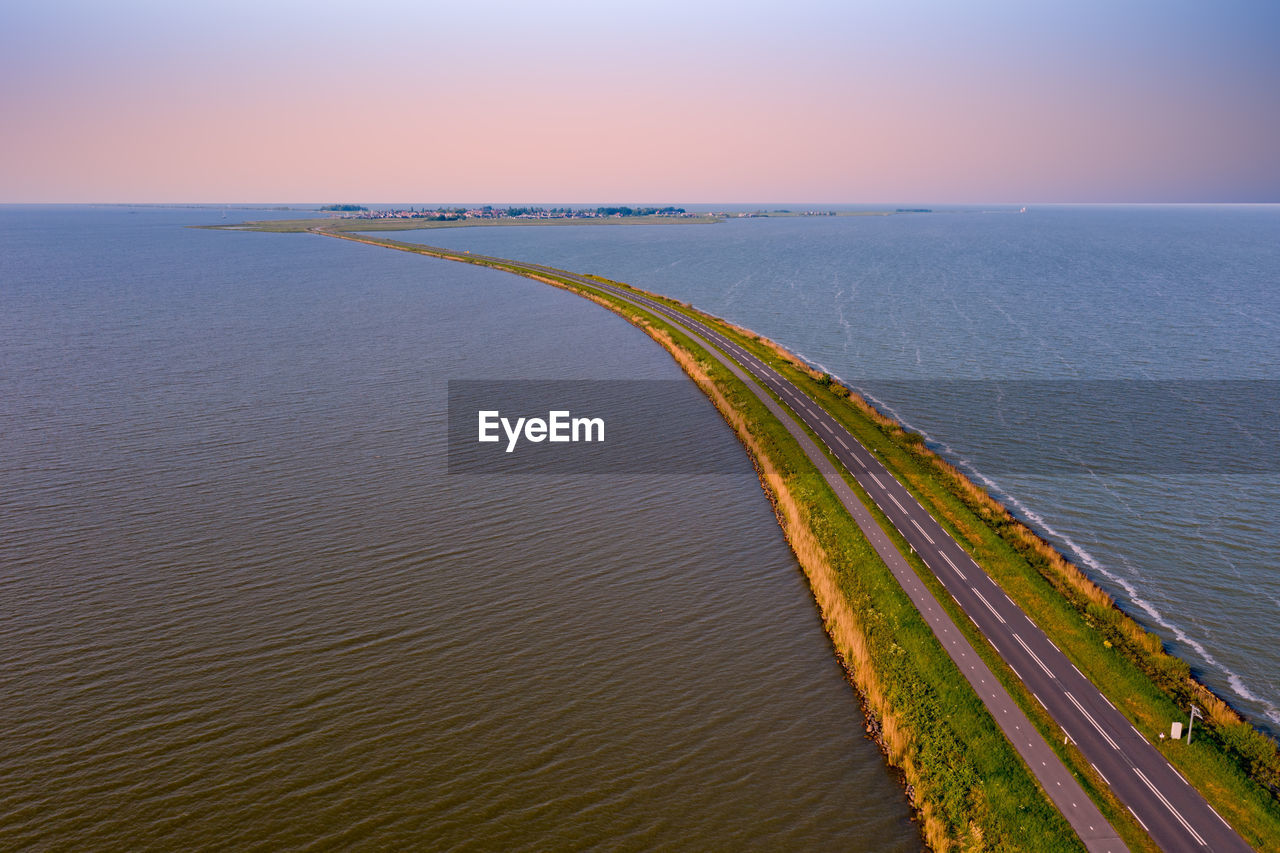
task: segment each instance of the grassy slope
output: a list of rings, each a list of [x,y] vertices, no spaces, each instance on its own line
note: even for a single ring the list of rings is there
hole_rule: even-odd
[[[561,280],[552,282],[602,302],[694,358],[705,375],[746,423],[736,427],[754,454],[782,525],[813,585],[816,577],[809,563],[827,563],[850,610],[854,631],[837,630],[826,607],[823,612],[835,646],[860,691],[891,762],[904,771],[933,846],[1027,846],[1034,835],[1037,848],[1076,849],[1075,841],[900,588],[785,430],[731,375],[705,357],[702,348],[668,324],[598,292]],[[1189,680],[1185,664],[1160,652],[1159,643],[1116,609],[1104,593],[1072,576],[1074,569],[1000,507],[897,425],[770,342],[672,300],[645,294],[716,325],[789,376],[874,451],[1070,657],[1149,738],[1180,716],[1188,695],[1207,705],[1204,688]],[[1220,701],[1196,743],[1164,742],[1159,748],[1255,848],[1280,850],[1280,806],[1265,785],[1277,766],[1274,743],[1232,715]],[[1062,745],[1057,728],[1003,662],[982,641],[926,567],[912,555],[913,565],[973,643],[1134,849],[1154,848],[1072,745]],[[421,247],[374,238],[388,247],[421,252]],[[776,483],[768,480],[764,467],[780,473]],[[873,506],[852,480],[864,503]]]
[[[928,842],[935,850],[1035,848],[1047,851],[1079,851],[1082,845],[1046,796],[910,601],[821,476],[783,426],[745,386],[675,326],[612,297],[562,279],[538,276],[541,280],[579,292],[617,311],[661,341],[713,398],[750,451],[785,533],[815,593],[832,643],[863,700],[872,729],[891,763],[901,771]],[[369,242],[421,253],[421,248],[375,238]]]
[[[813,588],[835,648],[862,697],[874,731],[892,764],[902,770],[928,841],[934,849],[1034,848],[1047,851],[1083,849],[1081,844],[1046,797],[906,595],[793,438],[750,391],[687,336],[655,316],[644,314],[641,322],[662,333],[696,362],[690,373],[705,375],[738,418],[728,417],[752,454],[781,524]],[[601,293],[595,294],[627,316],[643,314]]]
[[[1257,731],[1191,678],[1186,663],[1165,653],[1159,641],[1116,608],[1111,599],[977,487],[927,449],[917,437],[802,364],[796,357],[740,329],[736,337],[807,391],[874,452],[1036,622],[1129,719],[1249,842],[1259,849],[1280,849],[1280,802],[1275,793],[1280,770],[1275,743]],[[966,618],[955,620],[1081,779],[1118,829],[1126,814],[1073,746],[1062,747],[1057,727],[1009,669],[978,635]],[[1202,735],[1191,744],[1157,739],[1171,721],[1184,718],[1189,700],[1210,708],[1210,719],[1198,729]],[[913,554],[909,556],[919,575],[956,617],[959,611],[929,570]],[[910,552],[882,516],[882,524],[904,553]]]

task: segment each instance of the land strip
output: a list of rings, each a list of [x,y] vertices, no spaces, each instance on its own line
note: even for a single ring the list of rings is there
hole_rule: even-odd
[[[930,212],[921,210],[814,211],[762,210],[750,212],[719,212],[673,215],[668,214],[547,218],[499,215],[491,217],[468,216],[460,218],[440,219],[429,216],[394,216],[386,218],[366,218],[362,216],[339,216],[253,221],[231,225],[194,226],[212,230],[247,230],[286,233],[317,231],[342,233],[423,230],[445,228],[510,226],[590,226],[715,224],[729,219],[748,218],[780,218],[886,216]]]
[[[936,573],[939,582],[946,584],[949,569],[975,576],[980,575],[975,564],[970,568],[959,560],[968,560],[968,555],[936,522],[915,503],[914,498],[883,469],[871,469],[866,463],[877,461],[869,455],[863,458],[842,459],[828,439],[827,446],[832,448],[832,453],[848,470],[841,475],[858,479],[859,466],[867,467],[871,476],[864,474],[862,480],[870,480],[860,498],[865,499],[867,494],[879,491],[877,502],[880,512],[899,529],[888,534],[897,533],[920,552],[929,554],[925,561]],[[1141,799],[1141,788],[1135,787],[1139,784],[1148,791],[1148,803],[1139,803],[1138,813],[1157,814],[1159,819],[1142,821],[1149,829],[1152,822],[1157,823],[1153,833],[1165,837],[1160,843],[1167,849],[1181,849],[1178,838],[1193,840],[1206,837],[1196,829],[1202,827],[1197,823],[1187,820],[1184,810],[1194,810],[1194,796],[1189,803],[1183,803],[1179,792],[1165,790],[1174,780],[1165,780],[1157,774],[1161,767],[1144,765],[1145,772],[1137,767],[1128,768],[1134,772],[1133,786],[1138,792],[1136,796],[1131,790],[1126,796]],[[667,303],[652,302],[631,289],[614,288],[597,280],[546,268],[493,258],[483,258],[440,250],[397,244],[387,240],[348,238],[447,258],[492,266],[545,280],[549,277],[558,279],[549,283],[568,284],[596,293],[610,290],[635,305],[638,298],[650,302],[650,310],[659,311],[688,331],[692,313]],[[1068,703],[1058,709],[1057,717],[1069,723],[1064,728],[1075,728],[1084,733],[1076,736],[1077,743],[1084,739],[1107,744],[1127,760],[1133,758],[1132,750],[1122,749],[1118,744],[1117,735],[1135,740],[1136,731],[1129,733],[1120,731],[1121,724],[1131,730],[1127,722],[1117,723],[1107,720],[1103,704],[1106,700],[1099,695],[1100,702],[1088,704],[1093,701],[1086,689],[1091,686],[1085,681],[1083,685],[1074,683],[1068,685],[1072,690],[1060,690],[1062,702]],[[1009,642],[1003,652],[1010,662],[1009,666],[1020,678],[1027,675],[1026,669],[1041,670],[1046,681],[1070,681],[1075,667],[1064,658],[1051,659],[1056,647],[1045,638],[1042,645],[1035,636],[1028,618],[1027,627],[1011,633],[1008,638]],[[796,395],[787,402],[813,435],[826,438],[832,435],[840,436],[836,429],[845,430],[841,423],[822,410],[821,406],[796,385],[777,376],[770,376],[771,367],[757,357],[759,363],[751,366],[759,379],[780,383],[774,394],[779,402],[790,395]],[[976,623],[985,611],[987,622],[1008,624],[1009,617],[1018,618],[1018,614],[1004,608],[1013,606],[988,578],[991,588],[983,590],[980,586],[968,585],[968,605],[964,612]],[[747,347],[760,352],[761,346],[741,337],[736,344],[723,335],[726,347],[730,345],[743,348],[741,353],[734,353],[734,359],[740,362],[748,361]],[[950,540],[954,550],[945,545],[941,550],[930,553],[925,546],[942,541],[939,536]],[[1236,849],[1229,846],[1231,839],[1230,834],[1224,840],[1213,837],[1215,849]],[[842,445],[854,446],[852,434],[846,430],[837,441]],[[953,594],[966,592],[963,588],[955,589],[955,577],[948,587]],[[1105,784],[1113,781],[1105,769],[1099,773]],[[1168,765],[1158,760],[1167,775],[1176,776]],[[707,328],[706,332],[698,335],[706,342],[707,336],[719,333]],[[912,506],[923,514],[917,515],[907,510]],[[1096,723],[1101,718],[1106,727]],[[1140,753],[1141,749],[1135,745],[1133,749]],[[1083,681],[1083,676],[1077,672],[1076,676]],[[1007,712],[996,710],[999,716]],[[1089,727],[1096,730],[1090,736]],[[702,320],[691,320],[700,325]],[[1073,707],[1076,712],[1074,716],[1070,713]],[[819,413],[830,419],[825,421]],[[953,519],[943,519],[953,524]],[[957,602],[963,597],[957,594]],[[811,387],[807,393],[814,393]],[[1225,826],[1220,820],[1218,826]],[[927,527],[931,522],[935,527]]]
[[[196,226],[211,230],[246,230],[285,233],[323,232],[334,233],[396,231],[454,228],[508,226],[527,227],[661,225],[712,224],[723,221],[723,217],[712,215],[700,215],[687,217],[655,216],[606,217],[586,219],[527,219],[508,217],[489,219],[465,219],[440,221],[429,219],[385,219],[317,218],[254,221],[233,225]]]

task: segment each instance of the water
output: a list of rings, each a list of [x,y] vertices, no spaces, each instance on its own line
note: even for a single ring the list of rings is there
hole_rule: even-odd
[[[182,224],[223,221],[218,210],[0,208],[0,695],[0,847],[50,849],[327,848],[484,849],[919,849],[903,794],[862,732],[863,720],[745,454],[725,425],[693,434],[678,420],[654,423],[673,447],[694,443],[734,473],[707,475],[453,477],[445,473],[446,380],[453,378],[679,379],[675,364],[642,333],[580,298],[501,273],[307,236],[194,231]]]
[[[1280,535],[1280,475],[1270,463],[1250,473],[1214,473],[1214,460],[1180,469],[1168,462],[1192,443],[1181,433],[1165,446],[1155,434],[1135,434],[1133,447],[1158,463],[1119,467],[1109,459],[1115,445],[1098,441],[1089,453],[1089,431],[1072,451],[1075,472],[1037,470],[1023,443],[1046,455],[1057,451],[1034,424],[1056,401],[1053,380],[1132,380],[1162,383],[1199,382],[1187,395],[1223,379],[1276,381],[1280,372],[1280,208],[1273,206],[1115,207],[1033,207],[1030,212],[957,210],[912,216],[735,220],[711,226],[645,226],[566,229],[492,228],[404,232],[401,238],[602,274],[687,301],[767,335],[855,385],[912,426],[1089,571],[1124,607],[1190,663],[1197,675],[1271,733],[1280,734],[1280,574],[1274,543]],[[992,424],[957,419],[957,399],[946,380],[984,380],[1029,406],[993,410]],[[1251,431],[1250,413],[1239,411],[1220,431],[1191,435],[1207,455]],[[1260,414],[1270,453],[1274,460],[1275,399]]]

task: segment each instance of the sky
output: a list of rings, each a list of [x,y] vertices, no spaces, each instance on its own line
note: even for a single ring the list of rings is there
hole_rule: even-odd
[[[95,2],[0,3],[0,202],[757,203],[1280,202],[1280,2],[1231,0],[970,0],[723,2],[719,0],[447,3],[428,0]]]

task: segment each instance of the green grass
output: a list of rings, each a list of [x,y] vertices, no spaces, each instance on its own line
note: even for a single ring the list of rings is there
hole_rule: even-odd
[[[1083,594],[1060,578],[1038,548],[1030,547],[1011,519],[994,511],[946,471],[918,438],[896,426],[871,417],[848,400],[838,385],[820,378],[793,357],[788,358],[755,337],[734,332],[734,337],[791,379],[866,444],[1009,594],[1128,718],[1250,843],[1260,849],[1280,849],[1280,803],[1269,786],[1274,775],[1275,743],[1244,722],[1198,724],[1201,737],[1191,744],[1157,739],[1173,720],[1185,719],[1187,702],[1205,689],[1183,686],[1190,680],[1185,663],[1134,639],[1136,626],[1124,626],[1125,614]],[[955,619],[1042,731],[1051,734],[1058,729],[1007,667],[976,635],[966,619]],[[1093,783],[1091,794],[1118,828],[1129,821],[1104,786]],[[1082,780],[1093,780],[1093,771],[1074,748],[1058,750]],[[917,571],[944,604],[955,611],[955,605],[923,563],[913,558]],[[888,534],[897,538],[892,526],[881,521]],[[1050,737],[1050,743],[1060,748],[1061,739]]]
[[[1192,744],[1155,740],[1171,721],[1183,717],[1186,695],[1198,695],[1184,663],[1155,650],[1118,610],[1072,586],[1010,517],[929,453],[918,437],[850,400],[845,389],[808,369],[797,358],[755,335],[669,299],[600,278],[654,299],[714,325],[788,376],[874,452],[1079,667],[1255,847],[1280,850],[1280,808],[1265,784],[1273,767],[1274,743],[1246,725],[1225,719],[1198,727],[1201,737]],[[945,838],[964,845],[1079,849],[1078,843],[883,563],[783,426],[733,377],[676,327],[600,292],[561,278],[556,284],[600,298],[625,315],[643,315],[641,323],[663,331],[698,360],[745,422],[804,510],[805,522],[835,567],[842,595],[854,609],[869,646],[870,665],[883,684],[888,706],[910,733],[910,748],[894,762],[913,765],[916,806],[937,815]],[[978,636],[927,568],[898,540],[899,547],[1005,685],[1133,849],[1154,849],[1145,835],[1072,745],[1062,745],[1057,727],[1011,671]],[[378,245],[426,254],[423,247],[379,238],[361,238]],[[522,273],[515,268],[446,253],[445,257]],[[867,495],[851,480],[855,492],[878,515]],[[306,230],[278,221],[269,230]],[[897,532],[880,517],[883,528],[897,541]]]
[[[1035,848],[1046,851],[1076,851],[1084,849],[1060,813],[1052,805],[970,686],[824,479],[785,428],[745,386],[675,326],[606,294],[562,279],[559,285],[602,299],[625,316],[641,315],[643,323],[668,335],[676,345],[695,357],[743,421],[803,513],[804,525],[820,545],[835,572],[842,597],[855,611],[882,705],[868,710],[873,726],[898,768],[908,768],[914,806],[934,819],[931,842],[939,849],[953,844],[968,848]],[[377,239],[376,243],[411,252],[422,248]],[[886,717],[893,717],[893,732],[886,732]],[[851,671],[851,678],[861,690],[864,686]],[[507,270],[502,264],[483,264]]]
[[[962,846],[1034,848],[1047,851],[1083,849],[1075,835],[1047,798],[926,623],[823,478],[785,428],[743,384],[704,354],[702,347],[665,322],[649,314],[648,322],[664,331],[698,359],[746,423],[804,511],[806,523],[835,568],[843,596],[859,616],[873,668],[884,691],[886,703],[910,736],[899,763],[910,762],[919,774],[911,780],[917,801],[930,803],[945,828],[945,838]]]

